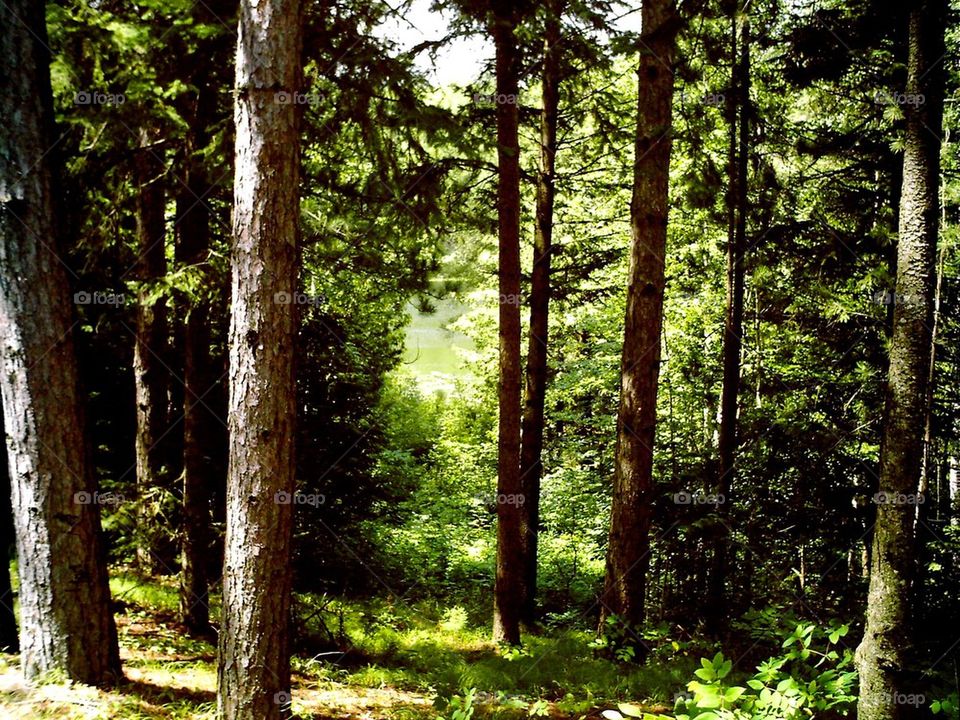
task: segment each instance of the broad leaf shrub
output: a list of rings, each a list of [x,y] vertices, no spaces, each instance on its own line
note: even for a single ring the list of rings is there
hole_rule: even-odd
[[[731,680],[732,662],[719,652],[712,659],[701,658],[701,667],[694,672],[697,678],[687,684],[688,693],[678,696],[675,705],[675,717],[679,720],[744,720],[756,718],[775,720],[830,716],[846,716],[853,713],[856,699],[854,694],[857,678],[853,665],[853,650],[839,647],[840,641],[848,632],[848,626],[835,624],[823,629],[809,623],[800,623],[782,640],[781,653],[760,663],[756,673],[741,685]],[[624,704],[617,710],[607,710],[603,714],[607,720],[622,720],[625,716],[646,719],[665,716],[646,713],[636,706]]]

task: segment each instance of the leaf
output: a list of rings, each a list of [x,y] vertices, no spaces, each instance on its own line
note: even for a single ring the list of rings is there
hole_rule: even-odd
[[[627,703],[621,703],[617,705],[619,710],[625,716],[637,718],[642,718],[644,714],[640,707]]]
[[[608,720],[623,720],[623,716],[615,710],[605,710],[601,713],[604,718]]]
[[[763,682],[757,679],[751,679],[747,681],[747,685],[751,688],[758,691],[764,688]]]
[[[746,689],[738,686],[734,686],[727,688],[723,695],[724,700],[729,703],[734,703],[745,693]]]

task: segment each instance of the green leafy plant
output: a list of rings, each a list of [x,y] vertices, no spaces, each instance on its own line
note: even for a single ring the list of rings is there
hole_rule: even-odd
[[[438,717],[438,720],[472,720],[475,710],[474,703],[476,695],[476,688],[471,687],[465,691],[462,695],[453,696],[450,700],[447,707],[447,715]]]
[[[784,720],[812,716],[829,710],[845,716],[855,702],[853,692],[857,676],[853,667],[853,653],[848,649],[838,650],[837,645],[849,630],[848,626],[835,623],[822,630],[811,623],[799,623],[782,641],[782,654],[768,659],[759,665],[756,673],[741,685],[731,683],[732,662],[718,652],[712,660],[704,658],[695,673],[698,679],[688,682],[689,697],[679,697],[676,702],[677,720],[743,720],[757,718]]]

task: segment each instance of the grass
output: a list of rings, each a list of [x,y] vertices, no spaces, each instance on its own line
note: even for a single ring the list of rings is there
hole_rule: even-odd
[[[599,711],[623,700],[642,701],[654,711],[663,711],[690,675],[693,659],[674,656],[667,665],[629,666],[598,658],[590,646],[591,635],[580,630],[528,637],[522,652],[504,653],[490,642],[487,629],[470,626],[465,610],[422,603],[401,609],[386,601],[331,602],[321,615],[334,632],[342,620],[346,644],[336,652],[319,654],[301,653],[293,659],[293,711],[298,718],[430,720],[437,718],[450,698],[476,688],[476,718],[525,718],[532,708],[553,718],[599,717]],[[116,615],[126,682],[110,691],[71,684],[56,676],[30,686],[23,682],[17,656],[0,655],[0,717],[86,719],[113,718],[148,719],[207,719],[215,716],[216,650],[210,643],[188,638],[176,622],[177,591],[171,579],[144,580],[126,572],[112,577],[111,585],[118,609]],[[214,617],[220,611],[214,598]]]

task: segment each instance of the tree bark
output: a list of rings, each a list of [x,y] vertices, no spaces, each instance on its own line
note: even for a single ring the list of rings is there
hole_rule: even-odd
[[[749,136],[749,20],[746,13],[739,17],[740,12],[735,3],[733,7],[731,42],[732,73],[731,91],[733,95],[729,116],[730,128],[728,206],[729,227],[726,264],[726,303],[722,353],[723,373],[721,395],[721,413],[718,442],[718,475],[715,492],[725,500],[716,509],[721,521],[714,549],[706,611],[707,631],[713,634],[719,632],[726,616],[726,587],[729,546],[729,506],[736,470],[738,442],[738,414],[743,326],[747,199],[747,183]]]
[[[555,159],[556,155],[561,53],[560,47],[563,0],[550,0],[547,4],[543,55],[540,166],[537,181],[534,257],[531,279],[530,303],[530,321],[526,367],[525,399],[521,423],[520,476],[523,498],[523,544],[524,580],[522,591],[521,620],[530,627],[536,623],[536,601],[540,487],[543,468],[542,459],[547,368],[551,261],[555,188]]]
[[[0,411],[0,437],[5,439],[0,448],[0,651],[14,653],[19,652],[17,621],[14,607],[15,597],[12,586],[10,568],[10,551],[15,543],[15,531],[11,504],[10,477],[7,455],[2,413]]]
[[[519,627],[524,579],[522,509],[523,488],[520,477],[521,356],[520,287],[520,256],[519,115],[518,111],[519,55],[514,33],[517,21],[513,4],[504,0],[493,0],[492,30],[496,51],[496,68],[498,168],[499,310],[499,385],[497,547],[493,627],[494,641],[515,645],[520,643]]]
[[[166,491],[170,469],[167,465],[168,393],[170,383],[167,311],[165,298],[150,299],[154,283],[165,276],[167,270],[165,240],[165,193],[162,178],[165,169],[162,160],[151,146],[151,139],[147,130],[142,130],[139,150],[135,159],[135,174],[137,186],[136,222],[138,239],[136,277],[141,284],[137,292],[136,329],[133,364],[136,410],[136,466],[138,527],[136,533],[136,556],[138,569],[149,574],[171,574],[174,559],[155,514],[150,509],[150,505],[159,501],[156,493]]]
[[[291,581],[290,556],[294,479],[295,379],[296,305],[277,301],[285,293],[293,294],[297,288],[299,196],[299,112],[295,104],[279,101],[279,93],[300,93],[301,7],[299,0],[241,0],[236,62],[234,232],[232,254],[232,307],[230,332],[229,455],[222,625],[219,639],[218,710],[221,720],[272,720],[289,716],[290,666],[289,614]]]
[[[212,407],[218,383],[211,353],[211,307],[205,295],[200,298],[188,297],[183,299],[185,326],[183,334],[184,379],[183,526],[181,538],[181,566],[179,604],[181,622],[192,635],[202,637],[212,634],[209,615],[209,578],[219,576],[219,566],[212,551],[211,508],[213,489],[223,483],[224,465],[218,461],[225,439],[221,429],[223,422]],[[211,198],[214,191],[202,153],[211,140],[210,129],[217,117],[216,89],[210,66],[203,61],[202,54],[218,55],[224,47],[219,40],[215,46],[205,45],[196,52],[190,79],[197,92],[184,111],[189,124],[184,140],[183,187],[177,198],[177,262],[199,269],[205,288],[216,283],[209,265]],[[212,6],[200,5],[193,9],[200,22],[215,23],[218,17],[233,17],[237,7],[231,1]]]
[[[105,559],[101,543],[99,506],[86,439],[72,333],[73,326],[65,267],[59,255],[51,154],[53,146],[53,112],[43,3],[12,0],[0,6],[0,78],[0,116],[6,119],[0,133],[0,379],[19,563],[22,669],[28,680],[55,669],[80,682],[99,684],[111,682],[121,673],[116,631],[111,611]]]
[[[642,26],[638,72],[639,81],[631,223],[632,236],[621,369],[621,389],[618,415],[611,517],[601,614],[614,614],[633,628],[643,623],[647,571],[649,564],[649,534],[654,496],[653,463],[662,322],[668,206],[669,167],[671,147],[671,109],[674,83],[673,70],[677,24],[676,10],[671,0],[652,0],[642,5]]]
[[[183,337],[184,367],[184,385],[183,526],[181,538],[181,568],[179,602],[181,621],[194,636],[205,636],[211,632],[209,616],[209,580],[211,543],[210,522],[211,486],[221,471],[214,459],[219,435],[217,430],[222,420],[210,409],[211,391],[216,384],[210,351],[209,303],[187,299],[185,306],[186,316]],[[184,190],[178,198],[178,260],[185,265],[199,266],[208,282],[212,282],[207,265],[209,249],[209,217],[208,200],[210,185],[202,161],[194,156],[206,143],[206,114],[199,109],[211,104],[212,91],[206,89],[198,92],[196,122],[189,132],[185,148]]]
[[[906,122],[900,207],[896,289],[880,467],[880,483],[871,562],[870,580],[864,637],[856,655],[861,684],[857,716],[863,720],[884,720],[909,716],[911,708],[896,699],[915,690],[908,687],[905,676],[910,647],[910,603],[915,557],[914,504],[898,501],[899,497],[908,498],[918,492],[923,452],[923,426],[930,355],[938,216],[939,134],[942,123],[942,58],[944,43],[945,1],[915,2],[910,11],[906,93],[923,94],[924,102],[915,107],[905,106]]]

